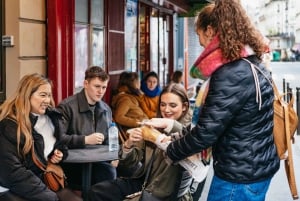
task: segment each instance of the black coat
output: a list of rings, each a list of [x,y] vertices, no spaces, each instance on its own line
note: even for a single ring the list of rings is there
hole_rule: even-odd
[[[60,135],[61,141],[65,144],[67,144],[70,149],[79,148],[85,148],[85,136],[89,135],[95,132],[98,132],[103,134],[105,138],[103,144],[106,145],[108,144],[108,129],[112,120],[112,113],[109,107],[104,101],[100,101],[96,103],[94,112],[91,110],[86,97],[84,89],[78,93],[65,99],[58,105],[57,109],[63,114],[63,118],[60,122]]]
[[[250,183],[257,182],[272,177],[279,168],[279,161],[273,139],[273,101],[274,97],[272,87],[265,78],[265,77],[258,72],[259,83],[261,91],[262,105],[259,111],[259,105],[256,100],[256,91],[254,79],[250,66],[245,60],[238,60],[224,65],[213,73],[211,77],[208,94],[197,125],[193,128],[191,132],[181,139],[170,144],[167,150],[167,155],[173,160],[177,161],[211,146],[213,147],[213,163],[215,175],[227,181],[239,183]],[[254,56],[247,58],[259,66],[259,60]],[[270,75],[265,68],[259,67],[268,75]]]
[[[9,118],[5,118],[0,123],[0,185],[7,188],[12,192],[28,200],[35,201],[57,201],[58,199],[55,192],[49,190],[41,180],[43,173],[34,163],[32,159],[31,151],[24,157],[18,154],[17,145],[17,125],[15,121]],[[34,141],[35,151],[41,161],[46,165],[46,161],[44,157],[44,140],[41,134],[37,133],[33,128],[37,119],[31,114],[30,118],[32,126],[32,134]],[[58,140],[58,119],[61,115],[55,111],[47,111],[47,114],[51,119],[55,127],[55,136]],[[53,153],[54,149],[58,149],[62,151],[65,159],[67,156],[67,147],[57,141],[52,151],[49,155],[50,158]],[[24,136],[21,134],[20,147],[21,151],[25,142]]]

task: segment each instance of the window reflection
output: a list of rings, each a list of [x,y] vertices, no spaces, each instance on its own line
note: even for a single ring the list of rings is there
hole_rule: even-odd
[[[92,55],[93,62],[92,60],[92,65],[95,65],[103,67],[104,65],[104,33],[103,29],[99,28],[95,28],[93,29],[92,40]]]
[[[105,56],[104,51],[104,11],[104,0],[75,0],[75,63],[74,82],[75,89],[75,93],[79,91],[83,87],[84,75],[86,69],[90,66],[95,65],[99,66],[104,67]]]
[[[126,8],[127,8],[126,16],[127,16],[125,23],[125,50],[126,56],[125,58],[126,70],[133,71],[137,71],[137,25],[136,27],[137,21],[137,1],[135,0],[128,0]]]
[[[88,66],[88,27],[85,25],[75,25],[75,93],[79,91],[82,87],[83,86],[84,74],[85,71]]]

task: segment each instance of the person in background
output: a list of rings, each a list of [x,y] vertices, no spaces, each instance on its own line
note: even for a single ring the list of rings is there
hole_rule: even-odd
[[[207,93],[204,104],[199,114],[199,118],[194,128],[181,138],[176,141],[170,143],[166,150],[166,155],[174,162],[179,161],[193,154],[212,146],[213,162],[214,173],[207,199],[209,201],[226,201],[233,200],[264,201],[272,178],[279,168],[280,164],[273,138],[273,105],[274,95],[272,87],[264,76],[249,64],[245,59],[256,65],[264,74],[271,76],[269,71],[262,65],[262,57],[267,48],[262,35],[252,24],[245,11],[240,4],[239,0],[219,0],[205,6],[198,14],[195,25],[200,44],[205,48],[194,64],[198,72],[199,76],[207,80]],[[145,123],[156,128],[172,129],[174,121],[157,118]],[[158,141],[158,146],[162,147]]]
[[[95,66],[90,66],[85,72],[85,77],[82,90],[76,94],[69,97],[60,102],[57,108],[63,115],[63,117],[60,121],[61,129],[61,139],[63,143],[67,144],[70,149],[79,148],[84,148],[88,145],[108,145],[108,129],[112,120],[112,113],[110,108],[102,99],[106,91],[109,80],[109,76],[101,67]],[[105,180],[108,180],[116,178],[116,169],[110,161],[105,161],[103,162],[93,163],[92,168],[92,184]],[[63,165],[66,175],[69,179],[69,183],[72,188],[80,190],[82,185],[81,177],[82,171],[82,164],[64,163]]]
[[[172,75],[171,79],[171,83],[176,83],[183,84],[183,72],[181,71],[175,71]]]
[[[139,195],[127,196],[129,195],[141,191],[145,175],[148,168],[150,159],[153,153],[154,155],[155,153],[152,167],[145,190],[161,200],[168,201],[191,201],[192,198],[189,192],[189,186],[191,181],[191,177],[185,174],[184,181],[182,179],[185,172],[183,168],[179,165],[170,165],[165,159],[164,152],[159,149],[154,149],[155,145],[153,143],[143,140],[142,131],[141,127],[128,129],[129,137],[122,146],[122,147],[119,153],[120,163],[119,163],[123,168],[132,169],[137,169],[135,173],[129,178],[118,178],[113,181],[105,181],[92,186],[89,193],[89,201],[104,201],[127,200],[135,201],[139,200]],[[191,112],[189,109],[189,101],[184,88],[181,84],[172,83],[163,89],[159,98],[158,114],[160,117],[177,120],[184,125],[189,125],[191,118]],[[171,138],[175,140],[176,138],[180,137],[180,134],[173,134]],[[134,168],[139,165],[139,168]]]
[[[46,165],[48,160],[55,164],[59,163],[67,157],[67,147],[59,141],[59,126],[58,119],[61,118],[61,114],[55,110],[52,94],[52,86],[51,81],[39,74],[30,74],[23,77],[18,84],[18,87],[14,94],[3,103],[0,107],[0,185],[10,190],[0,195],[0,200],[7,201],[23,200],[38,201],[54,201],[63,200],[73,201],[82,199],[66,189],[55,192],[51,191],[43,182],[43,171],[32,161],[32,148],[34,145],[34,150],[36,155],[41,162]]]
[[[111,105],[113,112],[113,117],[115,121],[125,132],[129,128],[133,128],[139,126],[138,122],[142,121],[149,118],[142,108],[141,104],[144,95],[140,89],[140,81],[137,72],[123,72],[120,76],[118,87],[118,91],[116,95],[112,99]]]
[[[141,89],[144,93],[144,98],[142,102],[141,100],[141,105],[143,109],[149,118],[152,118],[157,116],[158,101],[161,90],[160,86],[159,85],[159,79],[157,73],[156,73],[152,71],[147,74],[146,75],[142,81],[141,84]]]

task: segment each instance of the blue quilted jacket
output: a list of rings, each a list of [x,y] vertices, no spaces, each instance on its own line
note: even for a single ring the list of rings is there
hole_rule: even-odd
[[[264,76],[258,73],[258,82],[261,93],[257,98],[261,97],[261,107],[259,110],[259,105],[256,99],[256,90],[253,74],[249,64],[245,61],[241,59],[229,63],[224,65],[212,74],[208,94],[201,114],[200,114],[198,123],[192,131],[179,140],[172,143],[168,146],[167,153],[170,159],[177,161],[211,146],[213,147],[213,164],[215,175],[227,181],[239,183],[252,183],[272,177],[277,171],[280,165],[273,139],[273,101],[274,97],[272,87],[268,82]],[[260,66],[258,58],[251,56],[248,59],[261,68],[265,74],[270,75],[264,67]]]

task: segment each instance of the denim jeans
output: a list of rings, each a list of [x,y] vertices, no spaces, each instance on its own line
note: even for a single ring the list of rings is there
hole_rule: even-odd
[[[248,184],[233,183],[231,182],[225,181],[213,175],[213,179],[210,188],[207,201],[264,201],[265,199],[266,193],[268,189],[270,184],[271,178],[259,182]]]

